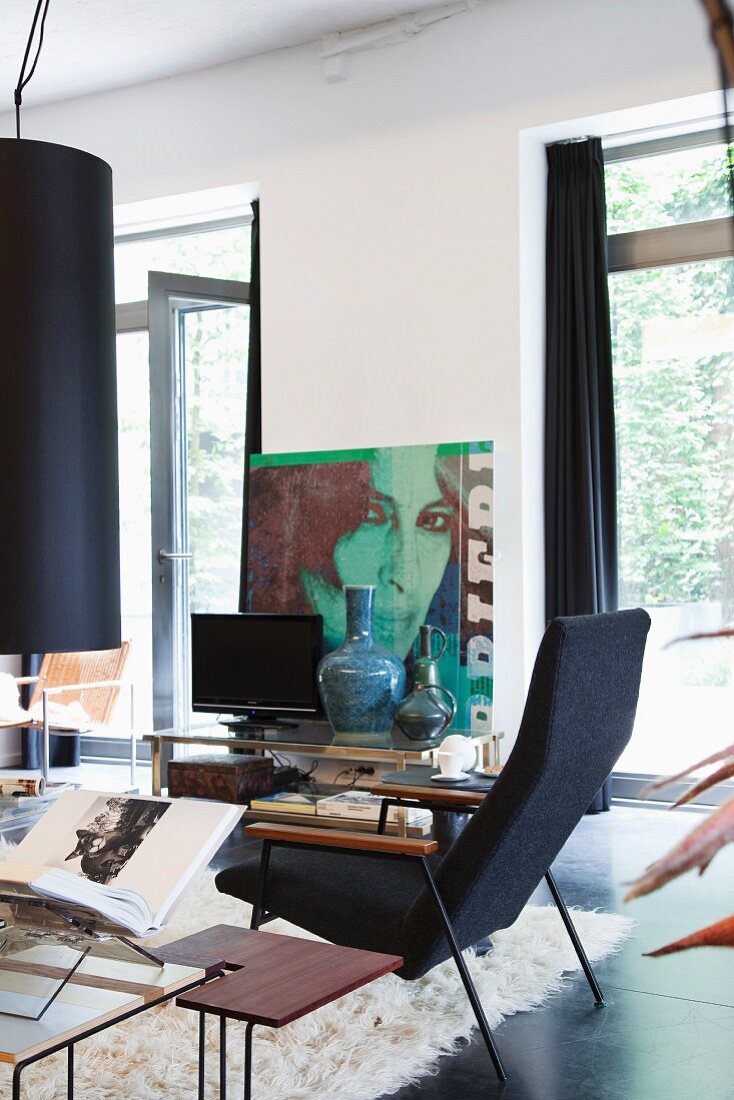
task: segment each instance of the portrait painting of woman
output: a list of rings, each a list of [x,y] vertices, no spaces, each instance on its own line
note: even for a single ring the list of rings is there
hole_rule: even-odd
[[[491,443],[412,446],[310,454],[253,456],[250,474],[248,542],[248,611],[320,613],[323,617],[326,651],[339,647],[346,631],[343,585],[375,585],[375,631],[378,642],[410,663],[421,624],[428,622],[445,630],[449,643],[441,670],[447,687],[460,688],[456,680],[459,665],[466,665],[466,645],[478,626],[467,620],[467,577],[462,565],[469,557],[469,491],[480,480],[486,492],[492,492]],[[486,523],[480,532],[487,559],[492,555],[492,529]],[[491,621],[481,629],[491,645]]]

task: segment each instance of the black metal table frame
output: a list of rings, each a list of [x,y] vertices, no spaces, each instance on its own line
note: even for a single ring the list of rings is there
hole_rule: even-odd
[[[152,1008],[160,1005],[179,995],[201,986],[223,975],[224,971],[219,970],[203,979],[200,979],[129,1011],[113,1020],[94,1026],[71,1038],[60,1042],[14,1065],[12,1084],[12,1100],[21,1100],[21,1074],[29,1066],[47,1057],[66,1049],[67,1053],[67,1100],[74,1100],[74,1048],[76,1044]]]
[[[404,796],[382,797],[380,812],[377,828],[377,833],[382,835],[385,831],[389,809],[392,807],[405,809],[414,806],[430,809],[433,814],[440,813],[449,816],[458,815],[469,816],[476,812],[477,807],[464,804],[455,804],[443,802],[439,803],[431,801],[429,792],[424,796]]]
[[[244,1100],[251,1100],[252,1088],[252,1035],[255,1023],[246,1021],[244,1051]],[[226,1100],[227,1080],[226,1056],[227,1042],[226,1028],[227,1022],[227,1017],[220,1014],[219,1077],[219,1100]],[[206,1010],[199,1010],[199,1053],[198,1076],[198,1100],[205,1100],[205,1067],[206,1045],[205,1028]]]

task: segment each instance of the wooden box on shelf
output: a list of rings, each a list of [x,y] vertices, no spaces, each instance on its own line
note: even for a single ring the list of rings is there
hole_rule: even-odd
[[[170,797],[195,797],[237,803],[247,803],[254,796],[271,792],[275,789],[275,777],[272,757],[235,754],[208,754],[173,760],[168,765],[168,793]]]

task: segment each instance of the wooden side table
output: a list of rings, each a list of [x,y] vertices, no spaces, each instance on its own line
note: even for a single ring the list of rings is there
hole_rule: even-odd
[[[429,809],[433,814],[433,835],[443,853],[448,849],[465,826],[469,815],[475,812],[493,786],[497,777],[474,772],[469,780],[452,784],[439,784],[431,781],[430,776],[436,772],[433,768],[421,767],[382,775],[380,782],[371,786],[369,790],[383,799],[377,832],[383,833],[390,806],[400,807],[419,805]]]
[[[205,1015],[211,1013],[220,1017],[220,1100],[226,1099],[226,1020],[232,1019],[246,1022],[244,1059],[245,1100],[252,1100],[252,1033],[255,1025],[279,1028],[402,966],[403,958],[271,933],[220,927],[222,937],[228,937],[225,963],[235,971],[176,998],[178,1005],[199,1012],[199,1100],[204,1099]]]

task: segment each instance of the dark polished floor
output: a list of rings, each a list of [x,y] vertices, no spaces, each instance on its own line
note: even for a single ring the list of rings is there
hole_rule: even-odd
[[[734,1099],[734,949],[704,949],[658,960],[643,957],[643,952],[734,912],[734,847],[720,852],[702,879],[688,875],[653,895],[623,906],[624,885],[703,818],[696,814],[615,806],[611,813],[584,818],[554,866],[555,877],[568,904],[627,913],[639,922],[633,938],[621,952],[596,967],[608,1004],[597,1010],[585,980],[580,976],[542,1009],[508,1018],[495,1032],[510,1077],[505,1086],[498,1085],[483,1044],[475,1040],[456,1056],[442,1060],[438,1075],[392,1095],[394,1100],[470,1100],[501,1097],[505,1100],[712,1100]],[[216,863],[224,867],[257,849],[243,843],[238,830],[219,852]],[[551,901],[543,886],[534,900],[543,905]]]

